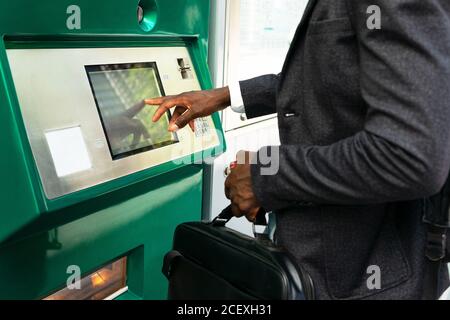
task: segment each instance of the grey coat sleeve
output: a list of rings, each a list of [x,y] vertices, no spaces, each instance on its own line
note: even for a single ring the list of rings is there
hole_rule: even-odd
[[[364,129],[348,139],[325,146],[286,145],[271,149],[274,162],[279,154],[279,171],[273,175],[264,175],[262,163],[252,166],[252,177],[256,195],[266,209],[272,210],[283,208],[298,202],[310,202],[318,204],[356,205],[411,200],[437,193],[444,184],[449,172],[450,160],[450,0],[348,0],[348,8],[359,43],[361,78],[361,95],[368,108]],[[382,12],[382,30],[369,30],[366,25],[366,9],[373,4],[380,5]],[[260,158],[269,151],[265,148],[259,151]]]
[[[246,115],[249,119],[270,114],[276,113],[276,92],[278,85],[279,75],[270,74],[239,82],[244,103]]]

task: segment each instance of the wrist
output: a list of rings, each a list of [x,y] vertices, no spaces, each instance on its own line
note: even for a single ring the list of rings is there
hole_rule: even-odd
[[[222,87],[224,88],[220,88],[212,90],[214,94],[214,103],[220,111],[225,109],[231,105],[231,101],[229,88],[227,87]]]

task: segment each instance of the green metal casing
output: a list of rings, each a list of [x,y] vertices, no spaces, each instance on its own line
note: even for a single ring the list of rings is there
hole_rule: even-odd
[[[39,299],[65,286],[68,266],[77,264],[85,275],[122,256],[128,256],[128,286],[133,295],[143,299],[162,299],[166,298],[167,284],[161,272],[162,256],[170,249],[174,230],[179,223],[201,219],[203,165],[177,165],[169,163],[51,201],[45,197],[28,141],[6,54],[7,48],[75,48],[98,47],[188,46],[202,87],[206,89],[212,87],[207,65],[209,0],[143,0],[144,7],[156,4],[157,23],[153,30],[145,31],[137,21],[138,0],[18,0],[0,2],[0,251],[0,299]],[[81,29],[69,30],[66,24],[68,18],[67,7],[77,5],[81,11]],[[213,115],[216,128],[222,131],[218,115]],[[225,144],[221,133],[221,146],[215,153],[224,152]],[[202,154],[191,156],[197,159]]]

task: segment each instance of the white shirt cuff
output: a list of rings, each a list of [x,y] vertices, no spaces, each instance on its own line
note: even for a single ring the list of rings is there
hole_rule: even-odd
[[[231,104],[231,108],[234,112],[239,113],[245,113],[245,109],[243,99],[239,82],[234,82],[229,85],[230,96]]]

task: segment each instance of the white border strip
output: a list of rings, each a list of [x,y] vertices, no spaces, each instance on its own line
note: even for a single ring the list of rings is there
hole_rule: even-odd
[[[120,296],[121,295],[128,291],[128,286],[125,287],[117,291],[104,299],[102,300],[113,300]]]

